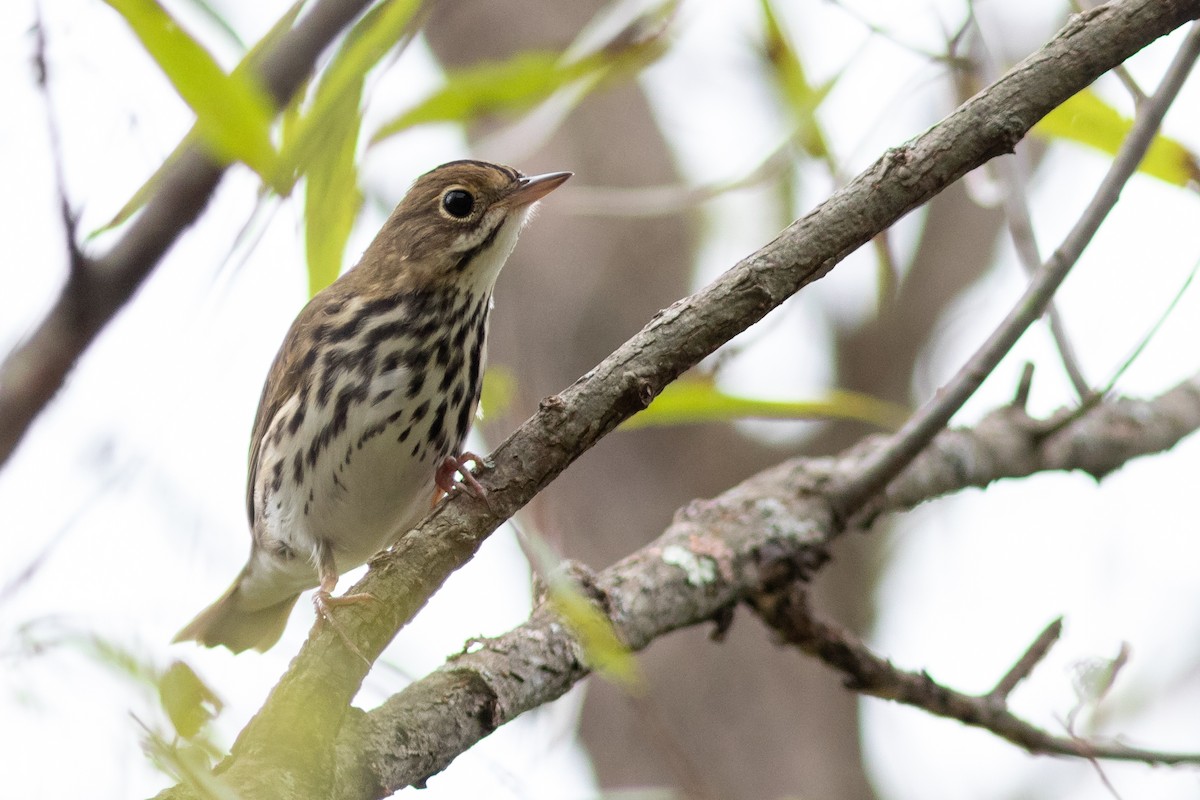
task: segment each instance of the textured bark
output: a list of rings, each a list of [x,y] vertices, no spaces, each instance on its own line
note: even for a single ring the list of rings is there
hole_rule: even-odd
[[[846,530],[833,511],[840,501],[832,494],[839,474],[853,474],[881,437],[871,437],[836,458],[793,459],[765,470],[710,500],[695,500],[679,510],[670,526],[655,540],[588,581],[621,639],[637,650],[675,630],[712,620],[725,621],[735,603],[791,587],[797,579],[805,580],[827,562],[827,544]],[[340,738],[341,774],[357,778],[342,785],[338,798],[374,798],[425,779],[494,728],[532,708],[559,697],[589,672],[581,647],[555,613],[542,604],[527,623],[502,636],[483,641],[393,697]],[[1151,400],[1113,399],[1072,421],[1071,408],[1044,420],[1031,418],[1019,407],[999,408],[973,428],[944,431],[891,487],[879,505],[879,513],[903,511],[934,498],[1008,478],[1022,478],[1052,471],[1082,471],[1100,479],[1135,458],[1168,449],[1200,427],[1200,375]],[[1000,704],[980,715],[981,705],[912,674],[895,671],[844,642],[832,659],[866,682],[862,687],[877,695],[920,704],[978,725],[989,721],[1012,740],[1036,752],[1088,753],[1085,742],[1068,751],[1050,737],[1029,735]],[[775,603],[762,613],[797,641],[788,607]],[[1196,761],[1196,755],[1155,754],[1146,750],[1130,750],[1125,757],[1154,762]],[[738,742],[744,757],[763,766],[756,740]],[[720,699],[698,694],[694,703],[720,703]]]

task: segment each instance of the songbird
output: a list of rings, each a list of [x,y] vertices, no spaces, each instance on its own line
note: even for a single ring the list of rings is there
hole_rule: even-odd
[[[528,177],[509,167],[470,159],[446,163],[418,178],[357,263],[304,307],[290,328],[266,378],[251,438],[247,500],[252,538],[249,559],[229,589],[176,635],[175,641],[194,640],[204,645],[265,651],[279,640],[299,593],[314,587],[318,614],[327,616],[338,577],[396,541],[427,513],[438,490],[483,492],[467,464],[478,457],[461,450],[479,401],[494,284],[536,202],[564,183],[572,173],[558,172]]]

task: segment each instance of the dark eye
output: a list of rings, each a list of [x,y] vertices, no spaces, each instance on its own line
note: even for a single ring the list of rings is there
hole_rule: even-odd
[[[444,194],[442,198],[442,207],[453,217],[461,219],[468,217],[472,212],[474,205],[474,197],[468,192],[461,189],[452,189]]]

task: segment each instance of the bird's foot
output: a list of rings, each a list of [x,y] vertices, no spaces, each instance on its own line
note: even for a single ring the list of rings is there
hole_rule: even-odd
[[[438,467],[435,474],[435,484],[440,491],[448,495],[456,490],[461,490],[480,500],[486,500],[487,492],[484,486],[478,481],[469,465],[473,463],[477,467],[491,467],[487,459],[467,450],[458,456],[450,455],[446,456]]]
[[[370,667],[371,662],[348,636],[341,624],[336,621],[331,612],[334,607],[356,604],[367,601],[379,601],[376,597],[368,593],[358,593],[334,597],[331,593],[333,586],[327,587],[323,584],[313,595],[313,604],[317,616],[318,624],[328,624],[347,647]]]

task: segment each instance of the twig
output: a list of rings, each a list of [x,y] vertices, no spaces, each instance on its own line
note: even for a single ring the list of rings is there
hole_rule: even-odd
[[[1043,260],[1039,252],[1028,203],[1028,184],[1029,162],[1027,149],[1019,146],[1010,157],[997,160],[996,167],[1003,194],[1002,203],[1005,217],[1019,262],[1030,280],[1035,276]],[[1052,300],[1047,308],[1046,315],[1051,333],[1068,378],[1080,399],[1086,399],[1092,392],[1079,364],[1077,355],[1056,302]],[[990,46],[971,2],[968,18],[979,34],[980,47],[985,54],[989,80],[1002,70]]]
[[[946,424],[998,364],[1029,326],[1044,313],[1054,294],[1080,256],[1119,197],[1120,190],[1133,174],[1149,146],[1167,110],[1172,103],[1200,53],[1200,26],[1193,25],[1155,94],[1145,105],[1092,200],[1063,242],[1042,268],[1002,323],[950,381],[896,433],[841,490],[840,513],[856,513],[871,497],[886,486]]]
[[[67,191],[64,171],[60,129],[54,109],[50,90],[46,27],[41,11],[41,3],[35,3],[35,22],[33,32],[35,39],[34,65],[36,82],[40,90],[47,133],[47,140],[53,166],[55,184],[65,237],[69,268],[73,274],[85,267],[85,259],[76,241],[77,217],[71,208]]]
[[[913,672],[900,669],[872,651],[853,633],[834,623],[820,618],[808,605],[805,587],[794,586],[784,593],[755,608],[766,624],[781,634],[785,641],[816,657],[847,676],[847,686],[857,692],[913,706],[935,715],[957,720],[967,725],[984,729],[1032,753],[1076,757],[1093,761],[1100,759],[1171,765],[1200,764],[1200,753],[1171,752],[1127,746],[1117,742],[1091,741],[1071,736],[1056,736],[1014,715],[994,692],[982,696],[965,694],[936,683],[927,672]],[[1052,625],[1018,663],[1018,667],[1031,669],[1045,652],[1038,652],[1039,645],[1047,648],[1058,634]]]
[[[1003,187],[1003,206],[1010,233],[1018,259],[1030,280],[1036,275],[1042,262],[1036,241],[1026,194],[1027,185],[1022,160],[1019,152],[1010,157],[998,160],[997,167]],[[1052,299],[1046,311],[1049,327],[1068,378],[1080,399],[1085,399],[1094,392],[1083,374],[1076,352],[1056,303]]]
[[[990,702],[1003,705],[1011,693],[1021,681],[1028,677],[1049,652],[1050,648],[1061,638],[1063,623],[1062,617],[1058,617],[1051,622],[1038,636],[1017,661],[985,697]]]
[[[215,163],[201,147],[184,149],[176,163],[164,173],[161,183],[123,235],[107,254],[92,259],[82,258],[82,267],[72,270],[54,306],[26,340],[19,345],[0,363],[0,466],[5,464],[38,414],[58,391],[72,367],[98,334],[132,296],[183,231],[199,217],[227,167]],[[281,107],[311,73],[320,54],[371,0],[321,0],[265,54],[256,73],[264,87]]]

